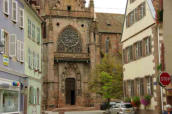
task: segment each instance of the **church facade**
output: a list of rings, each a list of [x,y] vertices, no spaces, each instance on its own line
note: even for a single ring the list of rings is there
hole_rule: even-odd
[[[110,14],[106,14],[102,13],[96,14],[94,11],[94,1],[90,0],[89,6],[85,8],[85,0],[39,0],[41,1],[32,2],[35,7],[43,18],[45,19],[45,23],[43,26],[44,31],[43,36],[44,37],[43,42],[43,75],[44,73],[43,80],[43,110],[54,108],[63,107],[67,105],[87,106],[94,105],[99,102],[91,96],[92,94],[88,91],[89,75],[92,69],[94,69],[95,65],[100,63],[103,54],[108,53],[114,53],[120,50],[120,41],[122,30],[122,25],[123,15]]]

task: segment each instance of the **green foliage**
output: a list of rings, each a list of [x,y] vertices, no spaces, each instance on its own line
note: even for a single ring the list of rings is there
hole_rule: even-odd
[[[131,98],[126,97],[124,100],[126,102],[130,103],[131,102]]]
[[[135,95],[132,99],[132,100],[136,107],[139,107],[141,103],[140,101],[140,97],[136,96]]]
[[[157,19],[158,23],[162,23],[163,21],[163,10],[157,10]]]
[[[160,71],[161,71],[162,67],[162,64],[161,64],[157,66],[157,70]]]
[[[144,99],[148,101],[150,101],[152,97],[153,96],[147,95],[143,97],[145,98]]]
[[[122,91],[123,90],[122,85],[122,66],[120,58],[107,55],[106,54],[102,60],[101,64],[97,65],[96,66],[96,67],[90,75],[90,80],[89,87],[91,91],[96,93],[99,94],[106,99],[110,99],[112,98],[117,99],[121,99],[123,94]]]

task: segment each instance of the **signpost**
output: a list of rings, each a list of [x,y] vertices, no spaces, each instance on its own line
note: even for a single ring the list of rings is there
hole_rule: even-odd
[[[162,72],[160,75],[159,80],[161,85],[164,86],[168,86],[170,84],[171,80],[171,76],[166,72]]]

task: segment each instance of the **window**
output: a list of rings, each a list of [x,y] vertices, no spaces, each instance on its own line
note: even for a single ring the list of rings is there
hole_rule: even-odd
[[[130,14],[130,25],[134,24],[134,18],[135,20],[134,16],[134,12],[133,10]]]
[[[152,78],[151,77],[147,77],[146,80],[146,82],[147,86],[146,84],[147,88],[147,93],[148,95],[152,95],[153,94],[152,89],[153,91]]]
[[[12,19],[15,23],[17,20],[17,2],[13,0],[12,3]]]
[[[9,0],[3,0],[3,10],[4,14],[9,15]]]
[[[127,58],[128,60],[126,61],[131,62],[129,61],[133,60],[133,50],[132,46],[129,46],[127,49]]]
[[[39,54],[37,54],[37,69],[40,70],[40,61],[41,61],[39,57]]]
[[[24,44],[21,40],[20,45],[21,45],[20,48],[21,48],[20,51],[21,55],[20,53],[20,62],[24,62]]]
[[[132,80],[131,83],[131,96],[134,96],[134,80]]]
[[[19,40],[17,40],[17,60],[20,61],[21,53],[21,41]]]
[[[35,52],[33,50],[33,59],[32,57],[33,63],[33,68],[36,69],[36,65],[35,56]]]
[[[40,32],[40,28],[37,28],[37,43],[40,44],[40,39],[41,41],[40,34],[41,36]]]
[[[1,33],[0,38],[1,36],[0,41],[0,53],[2,53],[8,55],[9,45],[8,41],[9,43],[9,34],[3,29],[1,29],[0,35]]]
[[[4,53],[5,40],[5,33],[4,29],[1,29],[0,32],[0,53]]]
[[[29,18],[28,21],[28,38],[31,38],[31,22]]]
[[[144,79],[140,79],[140,95],[143,96],[144,96]]]
[[[136,81],[137,92],[137,96],[140,96],[140,80],[138,78]]]
[[[127,62],[126,49],[124,49],[123,52],[123,62],[126,63]]]
[[[128,92],[129,96],[130,97],[134,96],[134,80],[129,80],[128,83],[128,90],[129,94]]]
[[[12,57],[16,56],[16,35],[12,34],[11,33],[9,40],[9,56]]]
[[[109,53],[109,48],[110,42],[108,37],[106,40],[105,49],[106,49],[106,53]]]
[[[29,92],[29,103],[32,104],[37,104],[37,89],[36,89],[32,87],[30,87]]]
[[[35,26],[36,25],[32,24],[32,39],[36,41],[35,38]]]
[[[136,45],[135,48],[136,46],[135,53],[136,54],[135,57],[138,58],[142,56],[142,41],[137,42],[135,45]]]
[[[140,20],[141,19],[145,16],[145,3],[143,3],[139,6],[140,8],[140,14],[139,12],[140,16]]]
[[[19,11],[19,26],[22,28],[24,28],[24,10],[20,8]]]
[[[31,67],[31,51],[29,47],[28,49],[28,65],[30,69]]]
[[[151,38],[149,37],[145,38],[144,40],[145,44],[144,42],[145,46],[145,48],[144,46],[145,50],[145,55],[149,55],[151,52]]]
[[[34,88],[32,87],[30,87],[29,92],[29,102],[30,104],[34,104]]]
[[[144,17],[146,13],[145,12],[145,2],[144,2],[141,4],[135,9],[128,14],[126,20],[126,26],[129,27],[133,24],[138,21]],[[136,0],[132,0],[130,1],[134,1]]]
[[[19,111],[19,93],[14,91],[4,90],[2,91],[2,95],[0,94],[2,99],[1,104],[2,102],[2,111],[0,108],[0,113],[4,113],[17,112]]]
[[[38,87],[37,89],[37,103],[39,106],[40,102],[40,91]]]

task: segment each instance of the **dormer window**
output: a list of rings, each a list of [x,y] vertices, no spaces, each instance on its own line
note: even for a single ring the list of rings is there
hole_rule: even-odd
[[[71,6],[67,6],[67,10],[70,11],[71,11]]]

